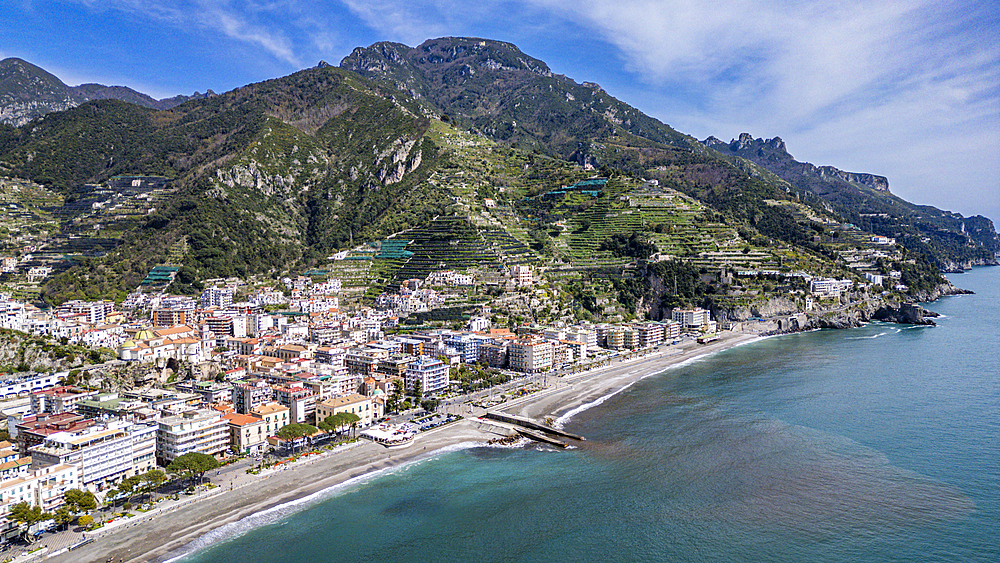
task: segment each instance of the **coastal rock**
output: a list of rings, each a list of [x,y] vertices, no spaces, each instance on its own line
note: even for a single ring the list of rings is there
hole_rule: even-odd
[[[921,325],[935,325],[935,322],[926,317],[931,314],[918,304],[902,303],[897,309],[890,306],[884,306],[875,312],[872,319],[902,324]]]
[[[924,292],[916,292],[913,299],[917,302],[928,302],[937,300],[941,297],[953,295],[974,294],[972,291],[957,287],[949,282],[935,286],[932,290]]]

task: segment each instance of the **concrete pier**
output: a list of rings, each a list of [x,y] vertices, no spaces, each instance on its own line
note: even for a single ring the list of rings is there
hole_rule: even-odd
[[[533,420],[527,418],[505,413],[491,412],[487,412],[484,417],[486,418],[503,422],[542,432],[553,435],[583,441],[584,437],[577,435],[539,423]]]

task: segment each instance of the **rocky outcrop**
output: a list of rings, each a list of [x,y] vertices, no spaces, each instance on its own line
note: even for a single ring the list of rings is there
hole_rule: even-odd
[[[972,291],[960,288],[948,282],[940,284],[931,290],[926,292],[915,292],[914,301],[919,302],[927,302],[934,301],[945,296],[953,295],[974,294]]]
[[[904,303],[895,308],[887,305],[880,308],[876,311],[872,318],[877,320],[902,324],[921,325],[935,325],[936,323],[927,317],[937,314],[929,312],[919,305],[915,304]]]

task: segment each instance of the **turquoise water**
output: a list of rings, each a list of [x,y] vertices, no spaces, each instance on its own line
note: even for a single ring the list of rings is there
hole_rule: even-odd
[[[876,323],[850,331],[823,331],[772,338],[721,353],[644,380],[566,423],[568,430],[588,436],[585,445],[570,451],[477,448],[455,451],[358,483],[348,484],[304,508],[287,507],[205,537],[186,562],[384,561],[393,562],[474,561],[673,561],[904,562],[1000,560],[1000,388],[1000,268],[983,268],[951,278],[957,285],[977,291],[977,295],[946,298],[927,307],[942,314],[937,327],[909,327]]]

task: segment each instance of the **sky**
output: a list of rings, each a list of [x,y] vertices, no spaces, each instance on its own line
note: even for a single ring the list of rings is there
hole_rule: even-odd
[[[969,215],[982,214],[1000,223],[1000,3],[989,0],[847,0],[706,2],[690,0],[339,0],[4,0],[0,16],[0,58],[19,57],[46,69],[72,86],[85,82],[127,86],[158,98],[209,90],[219,93],[316,65],[321,59],[335,65],[356,47],[389,40],[415,46],[432,37],[465,36],[504,40],[578,82],[597,82],[613,96],[700,140],[712,135],[727,141],[744,132],[763,138],[781,137],[797,160],[889,177],[891,191],[907,200]]]

